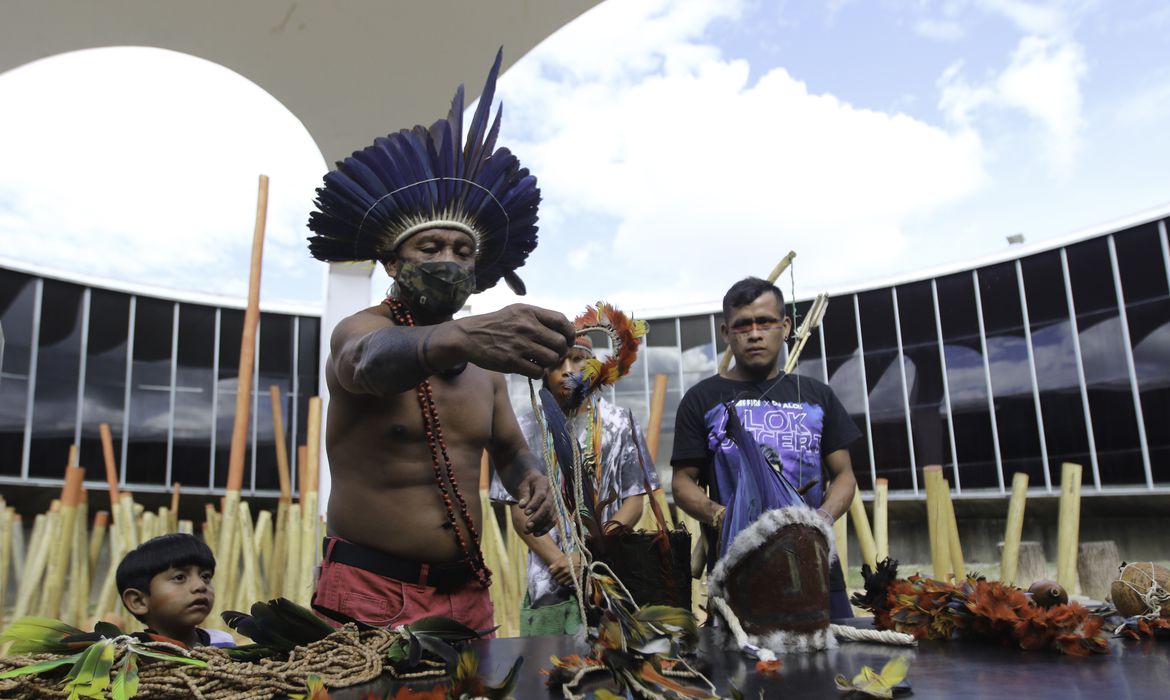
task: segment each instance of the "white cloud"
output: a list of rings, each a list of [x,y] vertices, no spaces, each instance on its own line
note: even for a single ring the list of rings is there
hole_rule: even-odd
[[[1055,173],[1065,175],[1073,165],[1081,144],[1083,127],[1081,83],[1088,73],[1083,48],[1076,41],[1051,39],[1030,35],[1022,38],[1013,51],[1008,64],[1001,72],[987,80],[973,84],[964,79],[962,62],[953,63],[940,77],[940,108],[954,122],[963,126],[970,126],[989,113],[1004,111],[1023,113],[1040,128],[1049,164]]]
[[[264,297],[314,301],[320,294],[320,266],[307,259],[304,228],[314,189],[326,167],[318,150],[300,122],[261,88],[227,69],[201,59],[158,49],[125,47],[81,51],[31,63],[0,76],[6,107],[0,115],[0,199],[9,212],[0,220],[0,254],[56,268],[121,280],[204,292],[240,295],[246,288],[259,173],[270,177],[264,269],[282,274],[264,276]]]
[[[534,297],[551,292],[572,301],[568,309],[602,297],[622,306],[642,310],[718,299],[731,282],[747,274],[766,274],[789,249],[796,249],[798,282],[813,288],[866,276],[905,253],[904,224],[972,192],[983,182],[982,145],[976,134],[965,126],[948,131],[902,115],[859,109],[829,94],[815,94],[782,68],[767,71],[752,85],[747,62],[727,59],[701,38],[707,25],[739,7],[712,3],[623,2],[602,4],[537,48],[505,76],[500,89],[506,107],[503,142],[513,146],[540,179],[546,202],[542,205],[542,245],[522,272]],[[581,248],[579,235],[589,235],[598,259],[589,278],[574,277],[574,289],[566,291],[558,260]],[[576,222],[594,217],[616,222],[611,229],[573,230]],[[481,310],[492,297],[477,300]]]
[[[965,36],[964,27],[958,22],[949,20],[922,18],[915,21],[913,25],[914,32],[929,39],[944,42],[952,42],[961,39]]]

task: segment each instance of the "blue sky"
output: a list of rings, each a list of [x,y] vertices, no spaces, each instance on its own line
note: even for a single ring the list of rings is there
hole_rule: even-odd
[[[764,274],[790,249],[797,250],[794,285],[801,296],[1003,251],[1008,234],[1021,233],[1033,244],[1170,202],[1170,6],[1156,1],[862,0],[828,2],[613,0],[601,4],[543,42],[502,77],[499,92],[506,108],[502,138],[539,177],[544,195],[540,246],[522,271],[533,302],[573,313],[597,298],[648,314],[684,306],[713,307],[729,284],[747,274]],[[122,48],[42,61],[0,76],[0,95],[14,98],[0,118],[0,256],[135,282],[242,296],[257,172],[274,176],[263,298],[320,303],[322,270],[303,253],[303,223],[325,164],[298,120],[248,81],[206,62],[170,53],[146,64]],[[188,86],[140,105],[141,84],[166,91],[162,72],[191,71]],[[474,298],[473,310],[489,310],[515,300],[504,288]],[[130,159],[118,159],[110,142],[139,139]],[[388,283],[378,272],[375,294]],[[223,104],[239,105],[228,119]]]

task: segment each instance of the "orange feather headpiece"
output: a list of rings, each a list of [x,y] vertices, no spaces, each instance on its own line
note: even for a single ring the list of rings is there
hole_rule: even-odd
[[[577,335],[582,336],[591,331],[605,332],[613,340],[614,352],[603,362],[595,358],[588,359],[581,373],[567,378],[566,383],[570,391],[570,406],[579,406],[589,394],[603,386],[611,385],[628,374],[635,361],[639,345],[646,332],[646,321],[635,320],[612,305],[599,301],[595,306],[591,306],[573,321]]]

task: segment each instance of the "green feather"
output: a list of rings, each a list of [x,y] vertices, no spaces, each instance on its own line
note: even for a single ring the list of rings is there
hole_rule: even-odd
[[[37,674],[68,664],[72,664],[77,662],[85,652],[80,652],[73,655],[45,661],[10,670],[0,674],[0,679],[7,679],[25,675]]]

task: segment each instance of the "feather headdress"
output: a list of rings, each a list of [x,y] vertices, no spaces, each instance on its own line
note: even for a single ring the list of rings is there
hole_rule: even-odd
[[[436,121],[429,129],[420,125],[376,139],[374,144],[352,154],[324,177],[324,185],[317,189],[316,210],[310,214],[308,228],[316,234],[308,238],[311,255],[326,262],[382,260],[410,236],[427,229],[446,228],[467,232],[476,242],[476,292],[493,287],[502,276],[516,294],[525,294],[525,287],[515,272],[537,245],[537,211],[541,196],[535,178],[506,147],[496,148],[502,107],[488,123],[502,56],[501,48],[490,71],[465,141],[463,137],[464,88],[457,89],[447,118]]]
[[[641,340],[646,334],[646,321],[635,320],[613,306],[600,301],[573,320],[577,335],[582,336],[591,331],[602,331],[612,339],[614,344],[613,353],[603,362],[595,358],[588,359],[581,373],[570,376],[565,380],[570,392],[569,404],[576,407],[591,393],[600,387],[612,384],[628,374],[635,360]]]

